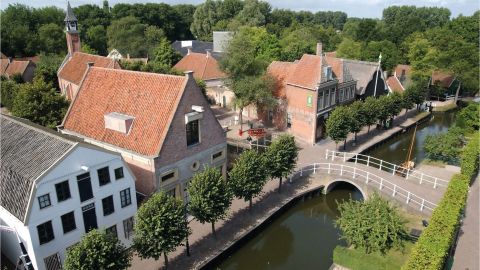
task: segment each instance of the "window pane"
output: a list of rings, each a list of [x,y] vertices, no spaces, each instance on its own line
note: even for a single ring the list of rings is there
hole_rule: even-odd
[[[187,146],[195,144],[199,142],[199,120],[189,122],[186,126],[187,145]]]
[[[63,182],[62,182],[55,185],[57,196],[58,203],[59,202],[69,199],[71,197],[68,180]]]
[[[115,179],[117,180],[122,178],[124,177],[123,168],[124,167],[121,167],[114,170],[115,175]]]
[[[90,174],[88,173],[87,173],[77,176],[79,192],[80,194],[80,198],[81,202],[83,202],[89,199],[93,198],[93,194],[91,185]]]
[[[109,196],[103,199],[102,200],[103,212],[104,216],[106,216],[114,212],[114,207],[113,196]]]
[[[76,225],[75,220],[74,213],[73,211],[71,212],[61,216],[61,219],[63,228],[63,232],[66,233],[76,229]]]
[[[133,231],[133,217],[131,217],[123,221],[124,233],[126,239],[129,239]]]
[[[127,188],[127,189],[120,191],[121,202],[121,206],[122,208],[127,206],[131,204],[130,188]]]
[[[48,221],[48,222],[41,224],[37,226],[37,230],[40,244],[44,244],[49,242],[54,239],[54,235],[52,226],[51,221]]]
[[[49,194],[44,194],[46,195],[39,196],[38,198],[40,209],[42,209],[51,205],[51,203],[50,199]]]
[[[97,170],[99,181],[99,185],[102,186],[106,184],[110,183],[109,168],[107,167],[105,167],[98,170]]]
[[[114,225],[106,229],[106,233],[113,235],[116,238],[118,238],[117,229],[116,225]]]

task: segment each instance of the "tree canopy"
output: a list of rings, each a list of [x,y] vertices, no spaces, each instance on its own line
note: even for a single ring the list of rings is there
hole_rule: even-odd
[[[265,160],[270,177],[275,178],[279,178],[279,192],[281,189],[282,179],[288,176],[293,170],[296,165],[299,150],[295,143],[295,138],[290,135],[282,135],[275,139],[271,145],[269,145],[264,155]]]

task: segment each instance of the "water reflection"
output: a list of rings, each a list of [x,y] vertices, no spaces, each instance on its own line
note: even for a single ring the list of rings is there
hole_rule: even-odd
[[[361,194],[351,185],[345,183],[338,186],[327,195],[321,195],[298,203],[274,221],[261,233],[248,242],[220,265],[217,269],[241,270],[260,269],[328,269],[332,263],[333,249],[338,245],[345,245],[344,241],[339,240],[339,230],[334,227],[334,220],[338,215],[336,201],[347,200],[351,197],[355,199],[361,199]]]

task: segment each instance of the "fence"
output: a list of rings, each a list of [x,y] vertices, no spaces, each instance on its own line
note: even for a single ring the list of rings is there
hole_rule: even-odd
[[[350,176],[353,180],[358,181],[379,189],[380,191],[389,195],[393,198],[396,198],[408,205],[412,204],[418,207],[418,209],[422,212],[426,210],[431,213],[436,206],[436,204],[418,196],[407,190],[381,177],[361,169],[343,164],[327,163],[315,163],[301,168],[290,175],[289,178],[290,183],[294,180],[311,174],[315,174],[320,171],[324,171],[328,174],[336,174],[342,176]]]
[[[357,153],[339,152],[326,149],[325,159],[334,161],[339,159],[345,162],[349,161],[350,162],[358,163],[391,173],[394,175],[398,175],[406,178],[407,179],[414,179],[418,180],[420,184],[428,184],[433,185],[433,188],[442,187],[447,187],[449,181],[446,181],[437,177],[431,176],[415,170],[410,169],[373,157]]]

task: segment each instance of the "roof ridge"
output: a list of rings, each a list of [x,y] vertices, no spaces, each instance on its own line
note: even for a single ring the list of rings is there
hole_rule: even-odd
[[[128,73],[147,74],[153,76],[169,77],[180,78],[185,78],[185,76],[183,75],[177,75],[158,73],[150,72],[138,71],[121,69],[117,69],[94,66],[93,66],[89,68],[91,69],[95,69],[106,70],[110,72],[121,72]]]

